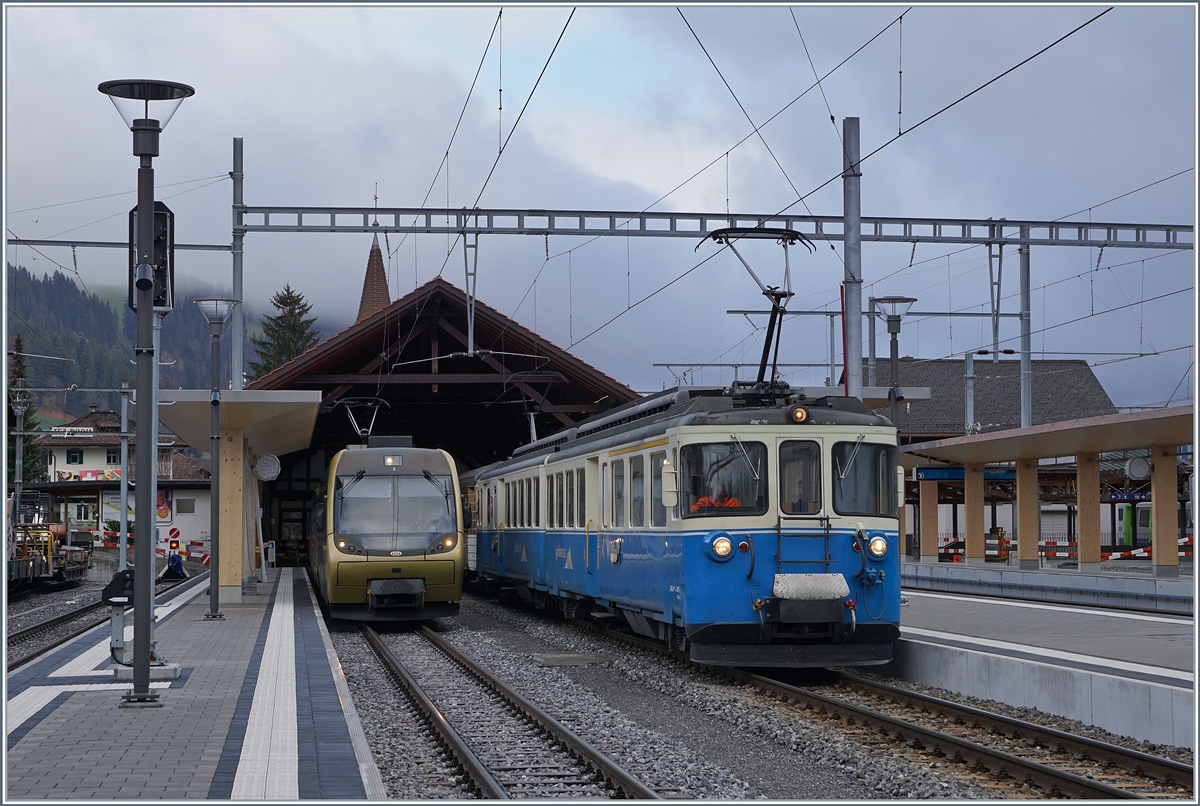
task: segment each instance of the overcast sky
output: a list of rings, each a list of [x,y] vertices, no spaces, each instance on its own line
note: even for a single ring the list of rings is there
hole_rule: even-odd
[[[175,211],[178,242],[230,243],[232,138],[244,137],[247,205],[373,206],[387,206],[482,207],[775,213],[840,173],[842,118],[860,117],[864,155],[1095,17],[1107,6],[1011,7],[690,7],[576,8],[544,6],[502,9],[498,6],[425,8],[396,6],[124,7],[7,4],[4,9],[5,219],[8,237],[122,241],[137,180],[130,133],[97,85],[107,79],[149,77],[185,82],[197,90],[169,121],[155,165],[158,196]],[[862,211],[865,216],[957,217],[1193,224],[1196,214],[1196,8],[1121,5],[1021,67],[887,146],[862,164]],[[765,308],[767,301],[728,250],[598,331],[594,330],[718,251],[691,239],[495,236],[480,238],[478,298],[642,392],[677,383],[659,363],[756,362],[764,334],[729,308]],[[1151,405],[1193,398],[1194,251],[1034,247],[1031,254],[1033,348],[1048,358],[1086,357],[1118,406]],[[246,237],[246,302],[259,312],[286,282],[307,296],[325,326],[346,326],[356,314],[371,234],[251,234]],[[911,294],[920,310],[982,311],[988,302],[988,250],[865,243],[863,249],[864,295]],[[463,255],[445,236],[387,236],[389,284],[394,299],[437,274],[462,287]],[[901,354],[936,359],[991,344],[989,321],[942,318],[904,321]],[[796,311],[837,305],[842,244],[792,252]],[[794,317],[784,327],[780,362],[827,362],[830,330],[824,317]],[[227,253],[179,252],[179,282],[230,288],[231,260]],[[80,249],[77,274],[88,288],[125,283],[126,255],[120,250]],[[6,258],[39,273],[74,264],[70,249],[7,246]],[[766,282],[778,284],[784,265],[779,247],[759,243],[742,251]],[[839,178],[804,200],[815,215],[842,215],[842,186]],[[1004,253],[1003,309],[1018,310],[1016,250]],[[709,368],[687,376],[690,383],[728,382],[732,371]],[[797,369],[787,375],[792,384],[820,384],[827,371]],[[792,100],[879,33],[879,37],[792,105]],[[1003,347],[1018,347],[1016,319],[1003,321]],[[747,134],[786,106],[756,139]],[[879,355],[889,350],[880,327]]]

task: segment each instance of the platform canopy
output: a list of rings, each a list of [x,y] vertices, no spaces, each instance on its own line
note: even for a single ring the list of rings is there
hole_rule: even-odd
[[[320,401],[320,393],[312,391],[290,391],[226,390],[221,392],[220,425],[223,430],[241,428],[252,455],[271,454],[280,455],[307,448],[311,439]],[[159,420],[191,446],[206,451],[211,445],[211,390],[160,390]]]
[[[1099,453],[1141,449],[1156,445],[1179,446],[1193,444],[1193,405],[1086,418],[1010,430],[916,443],[901,447],[905,467],[920,464],[919,459],[936,460],[958,464],[981,464],[1029,459],[1075,456],[1081,453]]]

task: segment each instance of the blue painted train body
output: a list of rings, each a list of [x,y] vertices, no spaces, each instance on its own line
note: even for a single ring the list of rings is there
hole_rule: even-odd
[[[475,538],[476,574],[486,587],[509,586],[541,605],[557,604],[568,614],[627,622],[634,631],[687,649],[695,661],[716,665],[805,666],[887,663],[898,634],[900,590],[895,429],[856,400],[843,398],[755,400],[733,390],[695,387],[672,390],[628,405],[521,448],[511,458],[473,472],[479,516]]]

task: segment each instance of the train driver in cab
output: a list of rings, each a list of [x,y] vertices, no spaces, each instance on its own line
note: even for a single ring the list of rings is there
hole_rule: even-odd
[[[718,482],[714,482],[710,490],[710,495],[700,497],[690,508],[690,512],[700,512],[717,508],[741,507],[743,502],[729,494],[725,484]]]

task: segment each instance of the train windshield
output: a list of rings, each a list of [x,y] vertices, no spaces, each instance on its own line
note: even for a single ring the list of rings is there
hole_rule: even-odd
[[[861,435],[856,442],[837,442],[832,449],[834,508],[839,514],[892,517],[897,517],[896,463],[897,453],[895,446],[865,443]]]
[[[683,517],[758,515],[767,512],[767,452],[764,444],[736,439],[730,442],[685,445],[679,450],[683,483],[680,497]]]
[[[334,529],[336,533],[352,536],[368,551],[388,551],[400,549],[426,549],[437,535],[456,532],[451,477],[428,474],[424,476],[353,476],[339,477]]]

